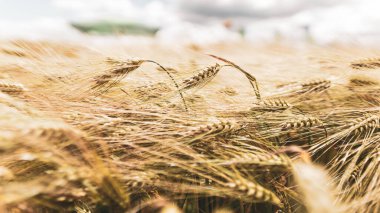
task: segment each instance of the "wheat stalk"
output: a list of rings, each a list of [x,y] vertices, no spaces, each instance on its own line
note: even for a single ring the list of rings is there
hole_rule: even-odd
[[[182,93],[180,89],[178,84],[172,75],[160,64],[152,60],[147,60],[137,59],[122,61],[118,61],[111,58],[107,58],[107,63],[111,64],[112,66],[106,73],[95,77],[95,85],[91,89],[106,88],[102,91],[104,92],[116,85],[118,83],[130,73],[139,68],[142,64],[146,62],[153,63],[160,67],[160,69],[164,70],[174,84],[183,102],[186,111],[188,110],[187,105]]]
[[[244,70],[239,66],[232,62],[228,60],[215,55],[209,54],[209,56],[210,56],[217,59],[222,61],[226,63],[240,71],[244,74],[249,81],[255,93],[257,100],[261,100],[261,96],[260,92],[256,78]]]
[[[78,57],[68,60],[61,46],[49,47],[49,43],[40,43],[43,50],[36,54],[29,51],[24,52],[35,57],[3,57],[0,64],[5,76],[10,74],[15,81],[25,83],[33,89],[28,94],[13,98],[7,94],[25,91],[9,82],[0,89],[0,212],[45,212],[68,211],[88,212],[96,211],[125,212],[174,211],[195,212],[214,212],[216,208],[226,205],[237,212],[339,212],[342,204],[347,212],[377,212],[380,208],[380,160],[379,108],[378,73],[372,73],[367,76],[352,76],[344,70],[334,73],[341,64],[338,59],[325,60],[324,65],[329,73],[321,72],[314,76],[326,75],[334,76],[338,85],[327,93],[305,97],[304,93],[326,90],[333,84],[327,80],[302,81],[296,82],[292,77],[302,77],[303,63],[286,64],[288,60],[281,60],[281,71],[289,65],[289,73],[270,78],[276,74],[277,60],[272,51],[260,51],[260,55],[269,52],[268,59],[275,69],[264,76],[267,83],[266,99],[260,95],[257,79],[231,61],[215,56],[218,63],[204,69],[177,85],[172,75],[175,71],[171,71],[150,60],[133,60],[119,61],[109,58],[103,73],[92,74],[81,67],[93,58],[94,52],[78,48],[75,53]],[[172,109],[170,103],[138,105],[137,98],[165,99],[165,94],[178,93],[166,83],[148,84],[125,91],[128,95],[116,92],[101,96],[90,95],[84,99],[77,96],[68,95],[68,90],[73,91],[84,86],[81,81],[90,77],[91,85],[86,81],[84,90],[95,92],[107,90],[148,62],[158,66],[149,77],[168,71],[179,92],[198,88],[213,80],[225,66],[231,67],[232,76],[245,74],[255,92],[258,101],[252,106],[245,103],[243,94],[237,95],[234,91],[224,88],[223,92],[236,97],[224,99],[220,92],[205,90],[201,97],[218,96],[206,102],[193,97],[194,112],[190,114]],[[290,63],[308,57],[303,54],[287,54]],[[358,69],[374,69],[379,67],[375,62],[357,65]],[[277,79],[291,83],[281,89],[281,93],[276,92]],[[321,133],[324,121],[332,134],[325,138]],[[160,202],[161,197],[174,200],[181,210],[165,200]],[[225,120],[213,122],[203,122],[211,116]],[[105,64],[94,63],[89,68],[96,70]],[[289,146],[288,142],[302,144],[304,148]],[[318,160],[321,166],[314,165],[311,160]],[[307,138],[313,141],[312,145],[305,144]],[[281,154],[285,149],[292,157]],[[51,71],[48,82],[45,71]],[[315,59],[320,57],[321,52],[317,50]],[[293,110],[291,104],[301,108]],[[313,66],[307,76],[312,76]],[[198,58],[192,59],[197,64]]]

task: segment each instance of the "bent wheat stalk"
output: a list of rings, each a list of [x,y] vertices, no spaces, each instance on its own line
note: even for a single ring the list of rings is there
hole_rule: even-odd
[[[104,74],[95,77],[95,85],[91,89],[99,89],[103,88],[102,93],[106,92],[118,83],[123,79],[130,73],[139,68],[143,63],[147,62],[155,64],[165,71],[166,73],[174,84],[183,102],[186,112],[188,109],[186,102],[180,89],[178,84],[172,75],[160,64],[152,60],[136,59],[135,60],[119,61],[109,58],[108,57],[107,62],[115,66],[111,69],[110,69]]]
[[[257,100],[261,100],[261,96],[256,78],[244,70],[239,66],[232,62],[226,59],[222,58],[221,57],[210,54],[207,54],[210,56],[217,59],[222,61],[226,63],[240,71],[244,74],[249,81],[254,90]]]

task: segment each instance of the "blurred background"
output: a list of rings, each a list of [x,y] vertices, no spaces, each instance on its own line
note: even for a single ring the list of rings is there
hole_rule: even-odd
[[[146,38],[165,43],[175,42],[197,44],[204,44],[235,41],[264,42],[282,41],[287,42],[308,42],[320,44],[343,43],[350,43],[362,45],[379,45],[380,31],[380,1],[376,0],[0,0],[0,38],[45,39],[55,40],[60,39],[70,40],[91,39],[106,39],[121,38],[125,39]]]

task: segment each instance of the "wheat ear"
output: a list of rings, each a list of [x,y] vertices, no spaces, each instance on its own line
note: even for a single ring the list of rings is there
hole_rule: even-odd
[[[230,134],[241,129],[241,125],[231,121],[220,121],[213,123],[209,124],[198,127],[187,134],[187,137],[192,138],[192,140],[201,139],[199,138],[221,135],[225,135]]]
[[[307,82],[301,84],[302,88],[301,93],[308,92],[315,92],[322,91],[329,88],[331,85],[331,81],[322,79],[323,80],[315,80]]]
[[[259,184],[243,179],[238,179],[233,182],[227,183],[226,186],[230,188],[232,188],[244,193],[245,195],[254,199],[258,201],[270,202],[276,205],[281,207],[283,205],[282,204],[279,198],[271,191],[265,188]]]
[[[107,90],[115,85],[127,75],[141,66],[144,61],[145,60],[135,59],[129,59],[125,61],[118,61],[111,58],[107,58],[106,62],[112,65],[113,67],[107,70],[105,74],[103,74],[99,75],[94,78],[95,84],[92,88],[92,89],[96,89],[106,87],[105,91],[108,91]]]
[[[380,127],[380,117],[376,115],[372,115],[368,114],[361,118],[358,118],[353,121],[349,124],[351,130],[355,132],[356,133],[360,133],[367,130],[372,130]]]
[[[282,124],[282,130],[296,129],[306,127],[312,127],[318,124],[322,124],[322,122],[317,118],[309,116],[310,117],[306,117],[296,120],[289,121]]]
[[[375,79],[364,76],[352,76],[349,80],[350,87],[351,86],[370,86],[377,85],[380,83],[375,80]]]
[[[191,77],[184,80],[183,81],[181,87],[181,91],[190,89],[204,84],[208,82],[214,78],[220,70],[223,67],[218,64],[215,64],[215,65],[207,67],[195,75]]]
[[[366,69],[373,69],[380,68],[380,58],[367,58],[367,59],[356,61],[351,63],[351,68],[355,69],[359,69],[358,70],[363,68]]]
[[[251,108],[253,109],[251,110],[259,109],[257,110],[269,111],[273,111],[271,112],[278,111],[283,111],[292,107],[287,101],[280,99],[268,99],[270,100],[265,100],[259,103],[258,107]]]
[[[0,90],[1,92],[10,93],[19,93],[25,91],[25,89],[23,85],[18,83],[6,81],[0,81]]]
[[[234,155],[232,159],[229,159],[229,160],[219,164],[219,165],[223,165],[244,164],[249,164],[250,166],[265,167],[278,167],[278,166],[282,167],[289,168],[291,163],[289,159],[283,155],[277,155],[269,153],[246,153],[243,155],[239,154]]]

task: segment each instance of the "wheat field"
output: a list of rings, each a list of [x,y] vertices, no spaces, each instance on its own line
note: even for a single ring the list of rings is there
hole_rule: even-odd
[[[313,213],[360,212],[380,212],[380,97],[380,52],[375,49],[351,46],[334,45],[319,47],[314,45],[296,46],[276,43],[257,45],[244,43],[209,45],[162,45],[151,43],[120,45],[17,40],[0,42],[0,212],[76,212],[80,213],[99,212],[216,212],[309,212]]]

